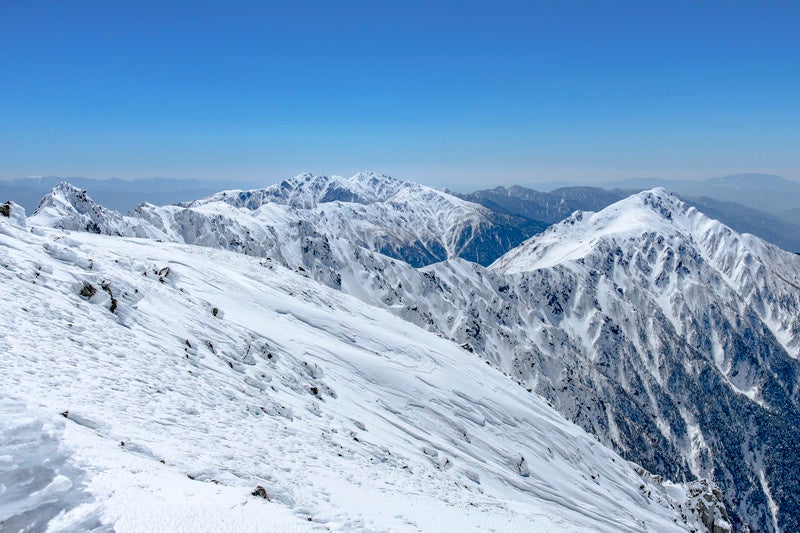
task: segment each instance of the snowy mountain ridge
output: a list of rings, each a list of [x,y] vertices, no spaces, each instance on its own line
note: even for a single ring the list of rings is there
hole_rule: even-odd
[[[311,209],[321,203],[339,201],[366,204],[388,201],[402,191],[412,190],[429,193],[436,190],[414,183],[402,181],[385,175],[372,172],[361,172],[349,178],[338,176],[317,176],[309,172],[305,172],[266,188],[247,191],[236,190],[224,191],[204,199],[198,200],[186,205],[197,205],[217,201],[225,201],[233,205],[254,210],[266,203],[276,203],[302,209]]]
[[[0,365],[5,382],[0,400],[0,483],[24,478],[28,483],[6,494],[0,512],[0,525],[22,529],[33,523],[65,531],[215,530],[223,527],[252,532],[268,525],[284,531],[389,529],[415,531],[530,531],[677,531],[729,529],[718,491],[709,484],[674,485],[627,462],[551,410],[537,395],[510,385],[507,377],[453,344],[390,314],[266,260],[212,248],[27,226],[24,216],[11,205],[9,217],[0,216],[0,319],[5,325]],[[28,489],[46,488],[47,499],[29,497]]]
[[[37,224],[54,228],[120,236],[132,236],[158,238],[163,236],[154,232],[131,217],[125,217],[119,213],[105,208],[94,202],[85,191],[77,188],[65,182],[56,185],[51,192],[42,199],[35,212],[37,216]]]
[[[558,223],[576,211],[599,211],[634,194],[657,186],[650,186],[641,188],[608,190],[597,187],[579,186],[560,188],[547,193],[519,186],[501,186],[493,189],[482,190],[458,196],[467,200],[476,202],[496,211],[523,216],[551,223]],[[774,208],[764,211],[735,202],[716,200],[707,196],[679,194],[680,201],[696,208],[709,217],[718,220],[739,233],[749,233],[791,252],[800,252],[800,227],[797,223],[797,217],[792,217],[790,213],[776,213]]]
[[[266,256],[279,244],[297,241],[301,230],[345,239],[356,245],[420,266],[458,256],[487,265],[503,253],[545,227],[543,223],[497,213],[478,205],[425,186],[371,173],[362,173],[349,178],[318,176],[306,173],[268,188],[250,191],[225,191],[204,199],[177,206],[160,207],[144,204],[123,216],[97,206],[92,209],[85,205],[85,192],[65,184],[58,185],[31,218],[38,224],[107,234],[167,239],[190,244],[207,244],[208,231],[198,232],[199,228],[225,234],[226,238],[214,240],[218,246],[251,255]],[[93,216],[87,215],[86,211],[99,211]]]

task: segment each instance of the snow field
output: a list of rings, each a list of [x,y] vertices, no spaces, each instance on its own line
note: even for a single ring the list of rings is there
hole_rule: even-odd
[[[44,422],[63,419],[62,441],[81,470],[101,521],[121,531],[169,530],[275,530],[530,531],[663,531],[688,529],[663,485],[641,478],[631,465],[555,413],[547,404],[458,346],[383,311],[261,259],[206,248],[47,230],[32,233],[0,220],[0,274],[3,395],[34,406]],[[261,484],[271,501],[249,494]]]

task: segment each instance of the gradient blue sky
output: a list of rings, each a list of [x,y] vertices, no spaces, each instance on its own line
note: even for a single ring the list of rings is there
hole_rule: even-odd
[[[375,170],[433,185],[465,190],[485,185],[563,180],[589,183],[608,179],[649,176],[699,178],[738,172],[763,171],[800,179],[800,2],[501,2],[118,2],[3,0],[0,8],[0,179],[33,175],[258,179],[270,183],[303,170],[349,175],[359,170]]]

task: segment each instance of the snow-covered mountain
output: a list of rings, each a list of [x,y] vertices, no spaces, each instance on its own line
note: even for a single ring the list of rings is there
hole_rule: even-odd
[[[718,490],[704,481],[676,486],[622,459],[478,357],[391,314],[267,260],[221,250],[158,241],[31,227],[15,205],[0,209],[0,315],[3,349],[0,354],[0,528],[14,530],[104,531],[333,530],[468,531],[650,531],[727,530]]]
[[[374,173],[360,173],[350,178],[319,176],[305,173],[267,188],[251,191],[227,191],[188,205],[194,207],[221,202],[252,211],[256,217],[274,221],[276,205],[286,207],[321,233],[342,238],[353,244],[405,261],[413,266],[421,266],[454,257],[460,257],[482,264],[487,264],[528,237],[543,230],[547,224],[495,212],[436,189]]]
[[[728,508],[744,523],[761,530],[797,530],[800,495],[796,481],[800,458],[800,363],[800,259],[753,237],[739,235],[661,189],[637,194],[598,213],[577,213],[500,258],[488,271],[462,264],[436,265],[427,270],[457,313],[454,319],[431,311],[435,327],[494,359],[507,371],[551,401],[561,412],[629,457],[673,479],[707,475],[721,482],[728,497]]]
[[[68,183],[63,182],[56,185],[40,202],[36,210],[36,224],[61,229],[120,236],[131,236],[157,238],[163,236],[151,228],[146,224],[142,224],[130,217],[125,217],[116,211],[110,210],[94,202],[88,195],[86,191],[77,188]]]
[[[305,173],[267,188],[247,191],[225,191],[202,200],[176,206],[159,207],[145,203],[124,216],[87,201],[86,192],[61,183],[42,202],[33,217],[36,224],[108,234],[159,238],[192,244],[210,245],[258,256],[277,254],[280,247],[298,242],[301,237],[310,234],[339,239],[405,261],[413,266],[421,266],[454,257],[460,257],[486,265],[532,235],[543,230],[548,225],[521,217],[502,214],[435,189],[373,173],[361,173],[349,178],[319,176]]]
[[[800,490],[795,480],[799,465],[798,362],[800,259],[753,237],[738,234],[660,189],[637,194],[597,213],[577,213],[499,259],[490,269],[457,258],[418,269],[341,237],[334,224],[314,224],[307,211],[366,205],[353,202],[318,202],[328,193],[319,191],[309,205],[305,195],[270,202],[258,197],[247,207],[247,193],[227,193],[183,207],[145,207],[133,218],[146,221],[169,239],[244,252],[282,264],[454,341],[513,378],[522,388],[537,392],[564,415],[627,457],[654,472],[678,480],[710,476],[722,485],[730,512],[739,525],[762,530],[800,530]],[[294,201],[314,207],[310,209],[286,206]],[[352,208],[353,217],[367,216]],[[30,223],[41,223],[37,213]],[[299,223],[294,212],[304,213]]]
[[[11,199],[25,208],[28,213],[34,212],[41,199],[61,182],[67,182],[81,189],[87,190],[93,199],[109,209],[125,212],[144,202],[160,205],[188,201],[208,196],[224,189],[237,188],[253,188],[258,186],[259,182],[255,180],[220,180],[198,179],[148,178],[131,180],[115,178],[105,179],[95,179],[79,177],[42,176],[0,181],[0,200]]]

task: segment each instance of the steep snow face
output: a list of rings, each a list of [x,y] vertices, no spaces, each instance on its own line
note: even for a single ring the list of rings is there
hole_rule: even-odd
[[[280,530],[333,529],[564,531],[680,531],[703,527],[709,520],[724,523],[724,507],[715,504],[713,488],[667,484],[628,463],[553,411],[536,395],[510,384],[508,378],[474,355],[391,314],[265,260],[208,248],[38,228],[31,232],[10,218],[0,218],[0,321],[2,390],[0,436],[0,457],[41,469],[41,483],[54,476],[41,464],[70,466],[51,489],[47,519],[56,505],[68,510],[48,526],[61,530],[101,527],[129,530],[261,529],[267,523]],[[38,504],[37,492],[0,508],[0,525],[27,526],[25,511]],[[9,438],[57,425],[49,436],[25,449],[7,445]],[[0,461],[0,486],[8,485],[7,470]]]
[[[754,311],[793,358],[800,358],[800,257],[785,252],[749,235],[740,235],[718,222],[707,217],[663,189],[656,189],[634,195],[598,213],[577,213],[503,256],[490,267],[493,271],[510,274],[567,265],[594,259],[612,248],[613,253],[629,255],[633,261],[623,273],[639,288],[653,288],[652,292],[665,295],[670,303],[663,308],[672,318],[681,316],[680,302],[673,298],[675,292],[690,293],[699,291],[692,284],[704,284],[740,300]],[[686,305],[703,306],[712,295],[706,292],[706,298],[689,298]],[[684,332],[683,319],[673,321],[677,331]]]

